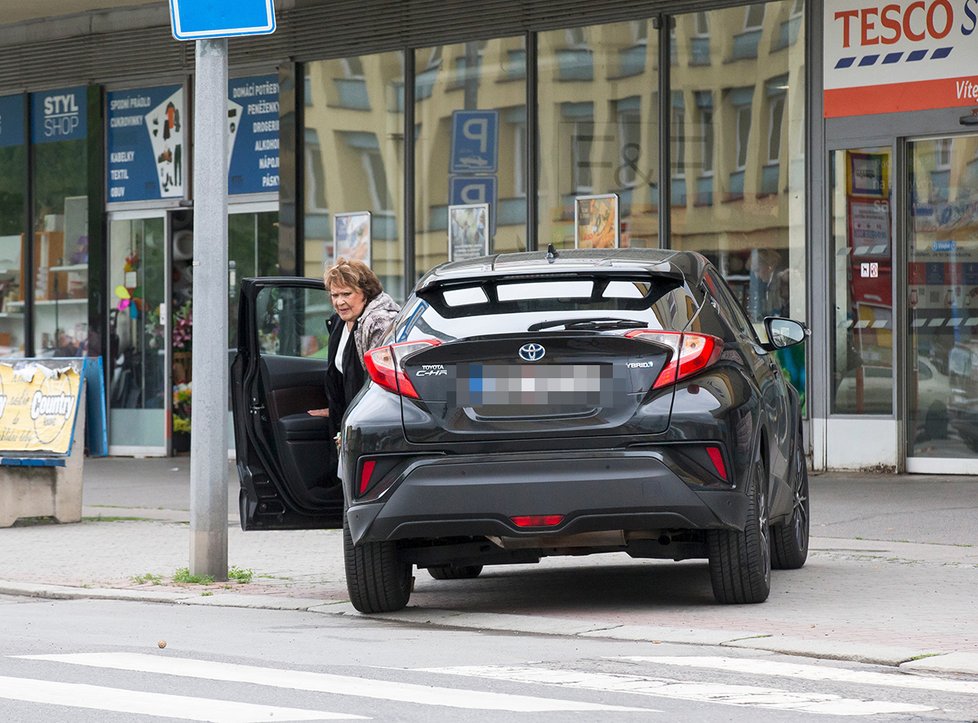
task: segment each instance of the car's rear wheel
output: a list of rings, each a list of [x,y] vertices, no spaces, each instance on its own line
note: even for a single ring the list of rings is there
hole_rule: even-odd
[[[710,530],[707,534],[709,553],[709,566],[713,591],[717,601],[726,604],[760,603],[766,600],[770,592],[771,558],[767,512],[767,473],[763,462],[758,459],[755,463],[748,484],[748,512],[744,531]]]
[[[801,432],[798,431],[792,465],[792,473],[794,484],[794,500],[792,516],[787,522],[772,527],[771,536],[772,566],[776,569],[797,569],[803,567],[807,559],[810,533],[810,505],[808,472],[802,442]]]
[[[409,601],[412,587],[412,565],[399,559],[396,544],[392,542],[368,542],[357,545],[353,544],[346,517],[344,516],[343,539],[347,588],[352,605],[361,613],[373,613],[390,612],[403,609]]]
[[[443,565],[432,566],[428,568],[429,574],[434,578],[440,580],[471,579],[479,576],[483,569],[483,565],[469,565],[457,566],[449,564]]]

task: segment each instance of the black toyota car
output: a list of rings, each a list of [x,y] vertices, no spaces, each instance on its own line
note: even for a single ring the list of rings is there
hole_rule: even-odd
[[[714,596],[721,603],[758,603],[769,597],[771,568],[800,568],[807,559],[809,528],[808,484],[798,394],[785,379],[772,352],[803,341],[808,331],[800,322],[774,317],[765,320],[766,339],[760,339],[718,271],[701,254],[645,249],[556,251],[498,255],[440,265],[419,280],[381,346],[365,354],[369,381],[342,421],[340,456],[324,421],[305,412],[325,405],[323,382],[329,301],[321,281],[295,278],[247,279],[241,286],[238,351],[232,374],[241,520],[244,529],[343,528],[347,579],[352,604],[362,612],[394,611],[408,604],[415,566],[440,579],[475,578],[486,565],[535,562],[544,556],[623,551],[635,558],[707,559]]]

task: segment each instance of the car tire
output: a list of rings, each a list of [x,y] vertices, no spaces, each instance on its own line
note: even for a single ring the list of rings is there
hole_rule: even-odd
[[[723,604],[748,604],[764,602],[769,597],[771,572],[771,551],[767,513],[767,473],[763,463],[759,458],[753,466],[753,471],[748,481],[748,509],[744,531],[718,530],[708,530],[707,535],[710,575],[714,595],[717,601]]]
[[[427,569],[433,579],[444,580],[469,579],[478,577],[483,569],[483,565],[471,565],[457,566],[449,564],[443,565],[432,566]]]
[[[346,516],[344,516],[343,538],[346,580],[351,603],[361,613],[374,613],[391,612],[403,609],[409,601],[413,584],[412,565],[399,560],[396,543],[390,542],[370,542],[354,545]]]
[[[810,532],[810,502],[808,472],[802,442],[801,432],[799,430],[796,441],[792,464],[792,472],[794,496],[792,517],[784,523],[771,527],[772,568],[777,569],[798,569],[804,566],[808,555]]]

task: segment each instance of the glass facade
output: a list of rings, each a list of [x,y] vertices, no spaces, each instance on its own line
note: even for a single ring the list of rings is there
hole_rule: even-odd
[[[833,413],[889,415],[893,412],[895,384],[892,291],[892,253],[893,249],[891,151],[887,146],[835,151],[832,155],[831,233],[833,241],[832,294],[833,298],[832,379],[831,409]]]
[[[35,354],[40,356],[68,357],[85,355],[87,349],[89,278],[87,95],[85,87],[32,94],[32,143],[34,244],[32,274],[34,285],[33,321]]]
[[[649,18],[626,22],[540,33],[539,38],[539,141],[540,145],[538,246],[543,249],[551,242],[557,247],[575,247],[575,198],[580,196],[616,194],[618,201],[621,247],[659,247],[659,149],[658,34]]]
[[[368,254],[371,266],[388,292],[396,298],[404,298],[403,186],[404,180],[404,60],[401,51],[312,62],[304,65],[303,156],[301,161],[304,177],[304,276],[317,277],[335,260],[334,225],[337,214],[365,212],[370,213],[369,244],[357,246],[361,253]]]
[[[0,357],[23,356],[25,339],[24,300],[24,262],[25,179],[27,175],[27,149],[24,125],[24,95],[0,96]]]
[[[112,308],[109,313],[109,422],[112,433],[111,446],[165,448],[166,335],[167,325],[161,313],[166,307],[166,255],[165,218],[161,215],[138,218],[113,218],[109,224],[111,260],[109,282],[113,290]]]
[[[978,205],[978,135],[918,140],[909,144],[908,159],[910,170],[907,273],[909,290],[908,335],[907,438],[908,456],[930,458],[978,458],[978,318],[974,317],[978,302],[978,219],[974,213]]]
[[[417,276],[448,259],[449,207],[489,203],[488,249],[492,253],[525,250],[527,245],[526,164],[526,46],[524,37],[512,37],[418,49],[414,54],[416,73],[414,81],[415,151],[415,267]]]

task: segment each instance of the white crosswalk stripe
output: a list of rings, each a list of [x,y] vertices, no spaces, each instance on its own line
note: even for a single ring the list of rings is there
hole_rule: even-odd
[[[656,712],[650,709],[596,704],[578,701],[488,692],[386,681],[381,685],[374,679],[201,660],[134,653],[84,653],[24,656],[15,656],[23,659],[49,661],[93,667],[277,687],[297,690],[474,710],[491,710],[521,712],[554,712],[587,711],[595,712],[626,711]]]
[[[568,688],[643,695],[672,699],[794,711],[804,713],[858,716],[918,712],[935,710],[929,706],[885,701],[848,699],[834,694],[822,693],[800,693],[776,688],[744,685],[700,682],[687,682],[665,678],[626,674],[600,673],[526,666],[459,666],[440,668],[423,668],[423,672],[459,676],[464,676],[536,685],[543,684]]]
[[[264,721],[365,720],[364,716],[238,702],[232,701],[138,691],[84,684],[68,683],[0,676],[0,699],[61,706],[198,721],[215,721],[223,723],[244,723]]]
[[[978,681],[973,681],[919,676],[898,672],[888,673],[806,664],[787,663],[754,658],[662,656],[628,656],[613,659],[703,669],[715,669],[759,675],[778,676],[819,681],[831,681],[907,689],[913,689],[978,695]]]

